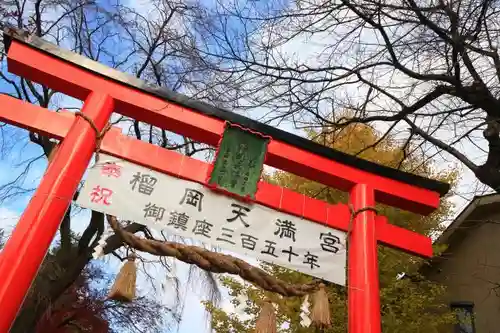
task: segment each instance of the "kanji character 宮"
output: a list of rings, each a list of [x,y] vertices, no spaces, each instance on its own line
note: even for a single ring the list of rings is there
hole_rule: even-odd
[[[196,223],[192,231],[195,235],[200,235],[204,236],[208,238],[212,238],[211,237],[209,234],[211,231],[212,226],[213,228],[213,224],[209,223],[205,220],[196,220]]]
[[[263,251],[260,252],[263,254],[267,254],[277,258],[278,257],[275,253],[276,247],[275,249],[276,243],[277,242],[269,241],[270,240],[265,240],[266,243],[265,248]]]
[[[176,229],[180,229],[184,231],[188,230],[187,229],[187,224],[189,220],[189,216],[187,214],[183,213],[179,213],[175,211],[174,211],[170,213],[169,223],[166,225],[171,225]]]
[[[106,176],[111,177],[119,178],[121,175],[121,166],[118,165],[114,162],[109,162],[104,164],[103,164],[101,168],[101,174]]]
[[[275,235],[279,235],[280,238],[286,237],[292,239],[295,243],[295,239],[296,229],[295,225],[292,221],[288,220],[284,220],[278,219],[277,220],[276,224],[278,228],[274,233]]]
[[[91,194],[90,192],[91,202],[94,203],[101,203],[101,202],[105,205],[110,205],[111,203],[112,202],[108,201],[113,193],[112,189],[102,188],[98,185],[97,186],[93,188]]]
[[[142,174],[138,171],[133,177],[133,178],[130,182],[131,185],[132,183],[132,190],[135,190],[136,185],[138,184],[138,192],[144,194],[149,195],[153,192],[155,184],[157,183],[157,178],[147,174]]]
[[[297,257],[298,255],[298,254],[293,252],[292,245],[291,247],[290,245],[288,250],[284,250],[280,251],[283,253],[287,253],[288,255],[288,261],[291,262],[291,260],[292,256],[293,256]]]
[[[202,192],[192,189],[187,188],[181,201],[180,204],[184,204],[184,203],[192,206],[195,207],[201,212],[202,208],[202,200],[204,195]]]
[[[304,255],[304,259],[305,258],[303,262],[305,264],[309,264],[312,270],[313,269],[321,266],[317,264],[318,260],[318,256],[313,254],[311,254],[308,250],[307,254]]]
[[[232,233],[234,233],[234,230],[228,228],[224,228],[224,226],[222,229],[223,233],[221,233],[221,236],[223,236],[226,238],[219,237],[215,240],[219,241],[223,241],[229,243],[233,245],[235,245],[236,244],[232,241],[228,239],[233,237]]]
[[[320,236],[320,240],[322,240],[321,246],[323,250],[328,252],[337,253],[339,249],[339,247],[335,245],[340,243],[340,238],[334,235],[330,232],[327,233],[321,233]]]
[[[242,233],[241,236],[242,247],[246,249],[253,250],[254,250],[256,246],[256,242],[258,239],[258,238],[251,235],[246,234]]]
[[[249,208],[245,206],[234,203],[230,205],[232,206],[230,207],[236,208],[232,210],[232,213],[235,214],[232,218],[225,219],[229,222],[232,222],[236,220],[236,219],[240,219],[243,224],[246,228],[247,227],[251,226],[242,218],[244,217],[248,217],[246,213],[250,212],[250,208]]]
[[[151,217],[151,218],[155,218],[156,221],[161,221],[163,218],[165,211],[166,210],[162,207],[157,206],[154,204],[148,203],[143,210],[145,213],[144,217],[146,218]]]

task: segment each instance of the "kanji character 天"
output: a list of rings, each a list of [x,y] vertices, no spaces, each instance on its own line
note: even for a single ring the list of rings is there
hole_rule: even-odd
[[[202,208],[202,201],[204,194],[199,191],[192,189],[186,188],[185,191],[184,195],[180,203],[180,204],[184,204],[184,203],[192,206],[195,207],[201,212]]]
[[[232,233],[234,233],[234,230],[228,228],[224,228],[224,226],[222,229],[223,233],[221,233],[221,236],[223,236],[226,238],[219,237],[215,240],[219,241],[223,241],[229,243],[233,245],[235,245],[236,244],[232,241],[228,239],[233,237]]]
[[[209,234],[211,231],[212,226],[213,228],[213,224],[209,223],[205,220],[196,220],[195,225],[192,231],[195,235],[200,235],[204,236],[208,238],[212,238],[211,237]]]
[[[257,242],[258,238],[251,235],[246,234],[242,233],[241,236],[242,247],[246,249],[253,250],[255,250],[256,244],[256,240]]]
[[[189,220],[189,216],[187,214],[183,213],[179,213],[176,211],[174,211],[170,213],[169,223],[166,225],[171,225],[176,229],[180,229],[184,231],[186,231],[187,227],[187,224]]]
[[[101,174],[110,177],[119,178],[121,175],[121,166],[118,165],[114,162],[110,162],[103,164],[101,168]]]
[[[149,195],[153,192],[155,184],[157,183],[157,178],[154,177],[148,174],[142,174],[138,171],[133,177],[133,178],[130,182],[131,185],[132,183],[132,190],[135,190],[136,185],[138,185],[138,192],[144,194]]]
[[[90,192],[91,202],[94,203],[101,203],[101,202],[105,205],[110,205],[111,203],[109,200],[114,191],[110,190],[112,189],[102,188],[98,185],[97,186],[93,188],[91,194]]]
[[[321,266],[317,264],[318,260],[318,256],[313,254],[311,254],[308,250],[307,254],[304,255],[304,259],[303,263],[305,264],[309,264],[312,270],[313,269]]]
[[[285,220],[277,219],[277,220],[276,224],[278,228],[274,233],[275,235],[279,235],[280,238],[286,237],[292,239],[295,243],[295,238],[296,230],[297,230],[294,223],[293,222],[289,220]]]
[[[232,222],[236,220],[236,219],[240,219],[243,224],[246,228],[247,227],[251,226],[242,218],[244,217],[248,217],[246,213],[250,212],[250,208],[247,207],[239,204],[234,203],[230,205],[232,206],[230,207],[236,208],[232,210],[232,213],[235,214],[232,218],[225,219],[229,222]]]
[[[154,204],[148,203],[143,210],[145,212],[144,216],[145,218],[152,217],[150,218],[155,218],[156,221],[161,221],[163,218],[165,211],[165,209]]]
[[[321,246],[323,250],[328,252],[337,253],[339,249],[340,248],[334,244],[340,244],[340,239],[336,236],[334,235],[330,232],[326,233],[321,233],[320,236],[320,240],[322,240]]]
[[[292,245],[291,247],[290,245],[288,250],[284,250],[280,251],[283,253],[287,253],[288,255],[288,261],[291,262],[291,260],[292,256],[293,256],[297,257],[298,255],[298,254],[293,252]]]
[[[266,242],[265,249],[262,251],[260,252],[263,254],[267,254],[273,256],[277,258],[278,257],[275,253],[276,247],[275,249],[276,244],[277,243],[272,241],[266,240],[264,241]]]

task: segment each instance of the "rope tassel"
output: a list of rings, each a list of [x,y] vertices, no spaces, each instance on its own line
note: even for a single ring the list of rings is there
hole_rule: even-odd
[[[135,297],[136,289],[136,282],[137,270],[135,260],[135,254],[128,257],[126,264],[125,262],[120,271],[117,275],[115,282],[112,287],[110,292],[108,298],[116,301],[125,302],[132,302]]]
[[[266,300],[263,305],[260,313],[257,319],[255,329],[255,333],[277,333],[277,324],[275,310],[273,305],[271,301]]]
[[[313,307],[311,313],[311,318],[313,325],[319,328],[327,328],[331,326],[331,320],[329,304],[328,296],[323,283],[319,284],[319,290],[314,293],[313,298]]]

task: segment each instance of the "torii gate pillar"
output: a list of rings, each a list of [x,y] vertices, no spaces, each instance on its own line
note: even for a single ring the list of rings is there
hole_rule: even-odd
[[[380,311],[375,311],[372,309],[380,309],[378,256],[377,246],[375,212],[372,210],[366,210],[359,213],[354,219],[349,241],[348,264],[348,333],[365,333],[365,332],[376,333],[380,332],[381,324]],[[364,184],[359,184],[354,186],[350,193],[350,200],[354,211],[375,207],[375,199],[373,189]],[[355,315],[360,313],[364,315]]]
[[[0,289],[0,332],[7,332],[15,318],[27,292],[33,281],[62,220],[72,200],[80,181],[95,150],[97,134],[86,119],[79,117],[74,122],[65,138],[55,153],[40,184],[33,197],[17,224],[10,238],[3,249],[0,259],[0,274],[1,278]],[[113,101],[108,95],[92,92],[85,101],[82,112],[95,123],[97,130],[102,131],[113,111]]]

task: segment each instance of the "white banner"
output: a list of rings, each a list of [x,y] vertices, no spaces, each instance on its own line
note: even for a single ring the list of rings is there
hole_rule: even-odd
[[[346,276],[346,250],[345,241],[346,233],[326,226],[272,209],[262,205],[244,203],[232,198],[216,193],[200,184],[180,179],[106,155],[100,154],[99,164],[89,170],[88,176],[77,201],[80,206],[143,224],[151,228],[193,239],[218,247],[320,278],[345,286]]]

